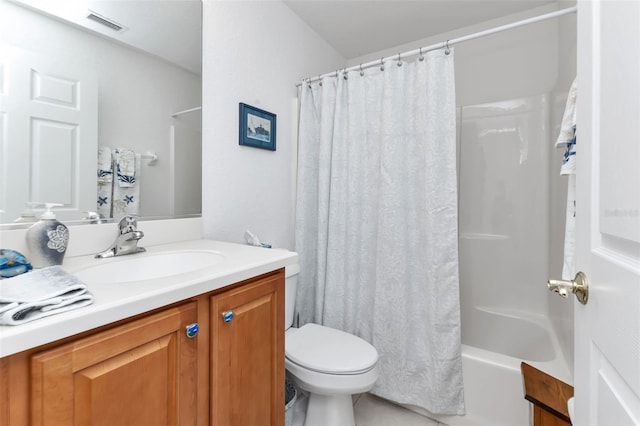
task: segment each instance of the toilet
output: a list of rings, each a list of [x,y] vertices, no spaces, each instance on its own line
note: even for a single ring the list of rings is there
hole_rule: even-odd
[[[369,391],[374,385],[378,377],[378,354],[375,348],[363,339],[343,331],[311,323],[298,328],[292,328],[293,321],[299,265],[286,266],[285,297],[285,325],[286,329],[285,344],[285,366],[289,379],[293,381],[297,387],[310,393],[304,426],[355,426],[352,395]]]

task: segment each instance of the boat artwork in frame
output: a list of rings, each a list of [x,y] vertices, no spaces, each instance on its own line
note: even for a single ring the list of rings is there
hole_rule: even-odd
[[[271,113],[263,110],[243,103],[239,103],[240,120],[239,121],[239,144],[242,145],[264,149],[274,151],[276,150],[276,114]]]

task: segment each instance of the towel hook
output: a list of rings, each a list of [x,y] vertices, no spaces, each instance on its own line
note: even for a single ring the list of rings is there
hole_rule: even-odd
[[[419,61],[424,61],[424,57],[422,51],[422,47],[420,47],[419,50]]]
[[[380,63],[381,67],[380,65],[380,70],[383,71],[384,71],[384,64],[383,59],[385,58],[381,58]]]
[[[401,58],[401,54],[399,53],[398,52],[397,66],[400,67],[402,66]]]
[[[360,63],[360,76],[364,76],[364,72],[362,68],[362,63]]]
[[[445,55],[449,55],[450,53],[449,40],[447,40],[445,44]]]

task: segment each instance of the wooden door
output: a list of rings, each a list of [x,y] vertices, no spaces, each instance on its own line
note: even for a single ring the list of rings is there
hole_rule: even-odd
[[[34,355],[31,360],[32,379],[31,407],[32,425],[37,426],[115,426],[187,426],[196,424],[197,338],[187,338],[185,330],[186,325],[196,322],[196,303],[191,303],[161,312],[63,346]]]
[[[280,426],[284,424],[284,271],[211,298],[211,402],[212,424],[216,426]]]
[[[577,154],[576,266],[587,275],[590,289],[588,302],[585,306],[575,302],[575,415],[573,423],[577,425],[640,425],[640,128],[640,1],[578,1],[578,83]]]

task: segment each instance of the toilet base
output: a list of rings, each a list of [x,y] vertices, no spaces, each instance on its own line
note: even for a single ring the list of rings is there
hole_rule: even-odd
[[[355,426],[352,395],[351,394],[325,395],[313,393],[309,393],[309,398],[304,426],[325,426],[329,425],[336,426]]]

